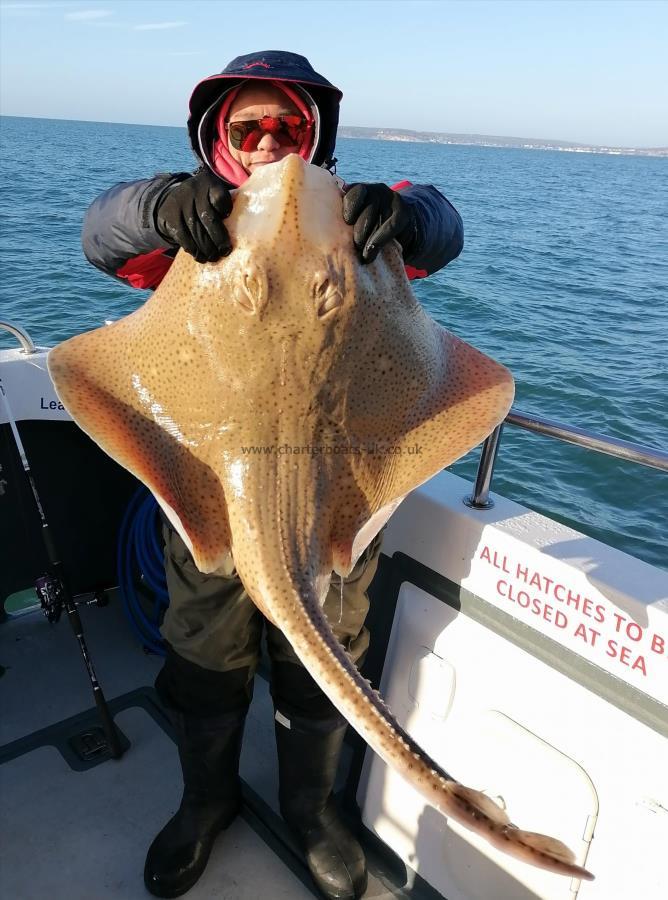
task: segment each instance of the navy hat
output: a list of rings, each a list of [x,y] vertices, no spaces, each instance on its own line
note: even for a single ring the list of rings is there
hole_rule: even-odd
[[[274,80],[291,82],[304,86],[318,108],[321,123],[320,138],[311,162],[317,165],[325,163],[333,156],[338,124],[339,108],[342,92],[315,70],[304,56],[286,51],[269,50],[243,55],[232,60],[221,73],[207,77],[197,84],[190,99],[190,114],[187,125],[192,148],[196,155],[202,159],[198,133],[202,118],[227,91],[247,80]],[[207,116],[211,123],[204,123],[211,133],[206,136],[206,141],[213,140],[214,116]]]

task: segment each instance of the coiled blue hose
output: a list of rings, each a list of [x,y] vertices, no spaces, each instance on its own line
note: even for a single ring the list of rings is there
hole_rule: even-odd
[[[119,532],[117,548],[117,572],[120,591],[125,613],[132,628],[146,650],[164,656],[164,643],[159,631],[164,612],[169,603],[164,565],[163,549],[158,539],[158,529],[160,521],[159,508],[152,494],[142,486],[134,494],[125,512]],[[152,612],[147,615],[136,587],[138,581],[154,595]]]

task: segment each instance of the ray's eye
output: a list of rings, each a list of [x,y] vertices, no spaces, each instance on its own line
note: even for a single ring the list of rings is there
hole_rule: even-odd
[[[343,296],[338,284],[333,281],[328,274],[317,274],[313,288],[313,294],[317,309],[317,316],[321,318],[343,305]]]

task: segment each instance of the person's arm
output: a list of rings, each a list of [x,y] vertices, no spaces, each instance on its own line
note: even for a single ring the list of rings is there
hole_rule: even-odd
[[[363,263],[371,263],[386,243],[395,238],[401,245],[409,277],[424,277],[440,269],[458,256],[463,246],[463,224],[458,212],[438,190],[430,185],[413,185],[405,181],[391,188],[382,183],[365,184],[361,183],[350,185],[343,197],[343,218],[353,229],[353,239]]]
[[[180,183],[189,177],[189,173],[159,175],[149,179],[120,183],[100,195],[91,205],[85,215],[82,232],[82,249],[89,262],[106,274],[122,279],[136,287],[155,288],[171,264],[175,249],[156,231],[155,212],[160,201],[171,187]]]
[[[413,270],[413,277],[423,277],[439,270],[458,257],[463,248],[464,238],[463,222],[460,215],[453,205],[433,185],[412,185],[406,181],[393,187],[412,209],[415,226],[414,238],[404,246],[404,263]]]
[[[103,272],[125,280],[136,288],[156,288],[163,278],[179,248],[183,248],[199,262],[212,262],[231,252],[231,242],[222,221],[232,210],[232,198],[227,186],[220,178],[204,170],[194,174],[160,175],[148,180],[120,184],[101,195],[90,207],[85,217],[82,235],[82,246],[87,259]]]

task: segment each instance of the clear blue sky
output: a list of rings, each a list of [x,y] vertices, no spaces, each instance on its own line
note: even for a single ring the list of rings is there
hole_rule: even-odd
[[[345,0],[198,2],[180,0],[0,1],[0,110],[1,114],[171,125],[184,124],[191,88],[202,77],[218,71],[235,55],[262,49],[290,49],[307,55],[316,68],[343,89],[342,124],[533,137],[622,146],[668,146],[668,3],[663,0],[557,0],[525,0],[521,2],[462,0],[349,2]]]

